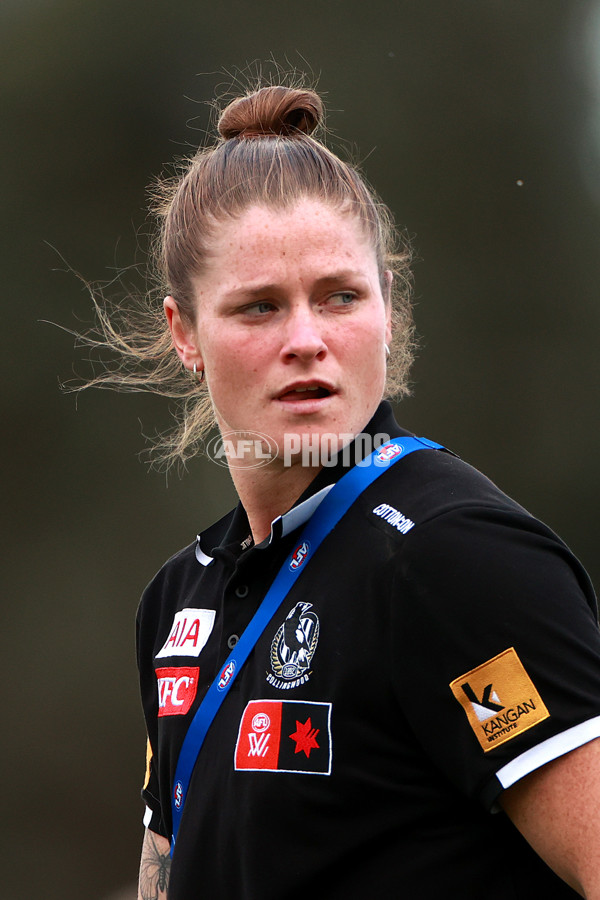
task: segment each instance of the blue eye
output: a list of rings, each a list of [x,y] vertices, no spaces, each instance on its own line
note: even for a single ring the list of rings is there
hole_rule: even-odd
[[[351,304],[356,299],[356,295],[353,292],[348,291],[335,294],[331,297],[331,301],[334,305],[338,306],[342,306]]]
[[[244,314],[252,316],[260,316],[268,314],[275,308],[274,304],[269,301],[259,301],[253,304],[252,304],[244,309]]]

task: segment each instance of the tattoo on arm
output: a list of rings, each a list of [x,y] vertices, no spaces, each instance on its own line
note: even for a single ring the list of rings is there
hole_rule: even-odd
[[[139,900],[165,900],[168,886],[171,862],[168,841],[147,829],[143,844],[139,880]]]

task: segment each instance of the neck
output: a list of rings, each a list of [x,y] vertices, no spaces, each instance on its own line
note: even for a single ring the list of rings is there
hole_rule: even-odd
[[[259,468],[231,468],[230,473],[239,497],[246,512],[255,544],[262,542],[270,533],[272,521],[289,510],[320,471],[320,467],[312,468],[297,464],[284,467],[276,462],[274,466],[267,466]]]

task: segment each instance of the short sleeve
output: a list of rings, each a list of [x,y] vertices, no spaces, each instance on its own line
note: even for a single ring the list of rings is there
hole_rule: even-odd
[[[146,809],[143,821],[144,825],[152,831],[165,837],[169,837],[163,821],[161,809],[159,800],[158,779],[155,766],[155,760],[150,741],[148,738],[146,753],[146,770],[142,792],[142,798],[145,804]]]
[[[149,595],[150,587],[145,590],[136,618],[136,635],[137,661],[140,679],[140,690],[147,733],[145,778],[141,793],[146,808],[143,821],[145,826],[157,834],[170,838],[170,831],[165,824],[160,799],[160,788],[156,750],[158,746],[158,736],[156,706],[157,701],[156,688],[156,680],[152,663],[153,636],[157,628],[154,616],[148,612],[143,600]]]
[[[462,792],[491,808],[500,792],[539,766],[600,735],[600,639],[593,591],[584,569],[551,530],[518,508],[497,509],[473,506],[444,513],[412,529],[399,556],[391,603],[394,640],[397,646],[395,689],[415,734],[430,758]]]

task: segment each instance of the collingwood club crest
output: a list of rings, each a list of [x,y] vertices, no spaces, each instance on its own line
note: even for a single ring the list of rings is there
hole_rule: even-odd
[[[319,635],[319,620],[316,614],[311,611],[312,603],[298,602],[295,607],[291,610],[273,638],[270,654],[271,672],[267,673],[267,682],[277,688],[284,690],[292,689],[308,681],[310,674],[309,668],[317,646]]]

